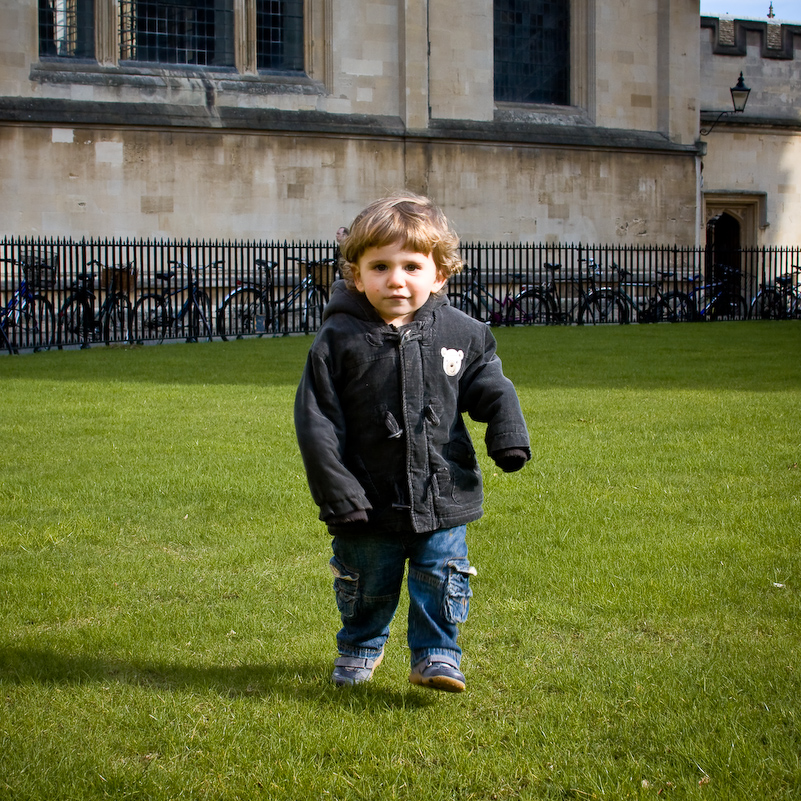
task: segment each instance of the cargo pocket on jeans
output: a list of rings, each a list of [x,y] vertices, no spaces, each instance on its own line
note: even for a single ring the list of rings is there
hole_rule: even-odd
[[[343,567],[336,557],[332,557],[329,563],[331,571],[334,576],[334,587],[337,606],[344,620],[355,617],[358,598],[359,580],[358,574],[352,572]]]
[[[446,581],[444,604],[444,617],[450,623],[462,623],[466,621],[469,609],[469,600],[472,594],[469,584],[469,577],[477,574],[476,569],[470,565],[466,559],[459,559],[448,562],[448,575]]]

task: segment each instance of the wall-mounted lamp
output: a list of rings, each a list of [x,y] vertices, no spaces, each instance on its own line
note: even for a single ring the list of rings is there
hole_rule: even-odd
[[[735,86],[730,89],[733,106],[733,111],[729,110],[720,112],[717,118],[708,129],[700,129],[700,135],[704,136],[708,135],[721,119],[726,115],[734,113],[742,113],[746,105],[751,90],[745,85],[742,70]],[[708,113],[716,113],[714,112],[705,112]]]

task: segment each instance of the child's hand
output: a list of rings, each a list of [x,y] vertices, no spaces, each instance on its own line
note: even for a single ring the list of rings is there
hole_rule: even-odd
[[[491,454],[492,458],[500,469],[504,472],[515,472],[520,470],[528,460],[528,454],[523,449],[517,448],[510,448],[497,451]]]

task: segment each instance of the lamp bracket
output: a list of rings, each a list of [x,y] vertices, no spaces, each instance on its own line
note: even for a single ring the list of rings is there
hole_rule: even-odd
[[[699,130],[700,135],[707,136],[712,130],[720,121],[725,115],[737,113],[736,111],[728,110],[723,111],[719,112],[718,116],[712,124],[708,128]],[[716,113],[713,111],[708,111],[705,113]]]

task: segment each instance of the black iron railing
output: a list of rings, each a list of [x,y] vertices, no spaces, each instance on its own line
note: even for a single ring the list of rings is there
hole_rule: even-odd
[[[8,350],[127,343],[136,343],[308,333],[318,329],[331,286],[337,276],[336,245],[324,242],[189,242],[7,238],[0,241],[0,347]],[[450,302],[491,325],[585,324],[794,317],[801,315],[799,293],[800,248],[739,249],[731,252],[701,248],[466,243],[461,246],[465,269],[449,281]]]
[[[801,248],[774,248],[726,250],[706,248],[640,246],[522,245],[476,243],[462,245],[465,270],[450,283],[451,300],[476,317],[493,324],[567,324],[699,321],[729,319],[796,317],[801,313],[799,298],[799,271],[801,267]]]

